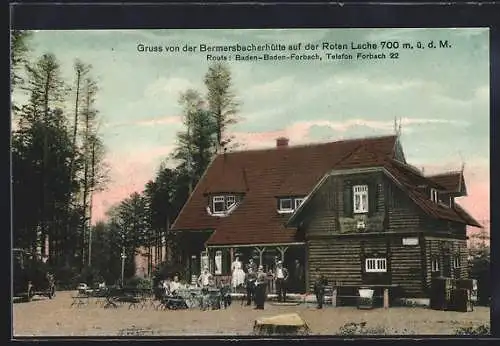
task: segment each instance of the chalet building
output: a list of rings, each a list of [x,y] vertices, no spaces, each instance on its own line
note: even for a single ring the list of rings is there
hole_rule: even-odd
[[[482,227],[454,200],[467,194],[463,171],[426,176],[407,162],[398,136],[383,136],[301,146],[289,146],[287,138],[278,138],[276,148],[235,152],[218,155],[208,168],[173,224],[172,231],[179,236],[184,262],[191,275],[197,275],[203,265],[207,264],[216,275],[229,276],[232,262],[237,255],[245,264],[251,256],[267,270],[274,267],[276,259],[281,259],[291,271],[297,259],[304,268],[304,288],[312,289],[316,266],[334,282],[346,285],[398,285],[405,297],[428,297],[431,278],[435,276],[465,278],[467,274],[466,226]]]

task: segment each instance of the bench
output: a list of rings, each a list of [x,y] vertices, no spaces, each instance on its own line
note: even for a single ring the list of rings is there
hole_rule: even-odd
[[[337,288],[337,299],[357,299],[359,305],[361,296],[360,298],[358,291],[361,288],[369,288],[375,291],[372,299],[382,299],[384,309],[385,308],[389,308],[390,296],[390,289],[399,287],[396,285],[344,285],[340,284]],[[338,292],[342,290],[344,292]]]

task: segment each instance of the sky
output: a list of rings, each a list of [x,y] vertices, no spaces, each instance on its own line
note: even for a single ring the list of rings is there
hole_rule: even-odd
[[[288,136],[290,145],[330,141],[356,137],[394,134],[394,118],[401,119],[401,140],[408,162],[424,170],[425,174],[460,170],[463,162],[468,195],[458,200],[476,219],[489,223],[489,33],[487,28],[466,28],[462,29],[299,29],[233,30],[121,30],[36,31],[30,42],[33,59],[47,52],[54,53],[61,64],[63,75],[68,82],[74,81],[73,65],[76,58],[92,65],[99,87],[96,106],[99,111],[102,137],[107,151],[105,159],[110,168],[110,183],[93,200],[93,222],[104,220],[106,210],[135,191],[140,192],[173,150],[177,131],[182,130],[181,111],[178,101],[180,93],[191,88],[207,93],[202,79],[208,68],[207,52],[182,52],[182,46],[218,45],[281,44],[287,47],[286,52],[269,52],[283,54],[319,54],[323,60],[235,61],[237,53],[210,53],[226,56],[232,73],[233,89],[239,103],[239,122],[229,129],[244,149],[273,147],[278,136]],[[140,44],[149,47],[180,46],[180,52],[142,52],[137,49]],[[350,49],[326,51],[322,49],[324,42],[346,44]],[[386,59],[356,59],[357,52],[377,54],[386,53]],[[327,59],[326,53],[344,53],[354,55],[352,60]],[[355,45],[364,43],[377,44],[376,49],[351,50],[351,42]],[[383,41],[399,42],[399,49],[380,49]],[[431,40],[438,46],[440,41],[448,40],[448,48],[428,48]],[[320,44],[317,50],[304,50],[307,43]],[[301,43],[301,51],[292,52],[287,46]],[[389,58],[390,53],[397,53],[398,59]],[[408,42],[414,49],[402,48]],[[419,41],[425,48],[416,48]]]

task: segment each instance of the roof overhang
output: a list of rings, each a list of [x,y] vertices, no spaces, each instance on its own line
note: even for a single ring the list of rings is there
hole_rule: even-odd
[[[407,190],[406,186],[399,181],[391,172],[384,167],[378,166],[380,167],[359,168],[357,169],[337,170],[333,170],[324,175],[322,179],[318,182],[311,192],[300,206],[294,212],[285,224],[285,227],[297,227],[298,223],[299,217],[311,199],[317,192],[330,176],[346,175],[366,173],[381,172],[391,179],[399,188],[406,192]],[[469,216],[472,220],[468,221],[462,218],[464,217],[457,215],[462,219],[465,224],[472,226],[479,227],[477,222],[470,216]],[[455,222],[457,220],[449,220]],[[413,200],[412,196],[408,196],[412,199]],[[417,205],[419,204],[415,201],[414,201]]]
[[[172,234],[189,233],[209,233],[214,231],[214,229],[170,229],[168,232]]]
[[[286,246],[290,246],[305,245],[305,242],[293,242],[291,243],[272,243],[252,244],[241,244],[219,245],[215,244],[207,245],[208,248],[232,248],[253,247],[267,247]]]

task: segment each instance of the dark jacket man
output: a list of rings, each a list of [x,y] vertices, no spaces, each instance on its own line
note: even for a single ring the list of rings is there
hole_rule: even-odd
[[[328,281],[325,276],[321,273],[320,272],[319,268],[316,268],[316,279],[314,283],[314,289],[318,305],[317,306],[318,309],[322,309],[324,298],[325,290],[325,286],[329,285],[328,284]]]
[[[265,272],[264,274],[263,267],[259,266],[257,273],[256,287],[255,296],[256,309],[264,309],[264,305],[266,296],[266,291],[267,277]]]
[[[286,300],[286,295],[288,279],[289,273],[288,275],[288,270],[284,267],[283,266],[281,261],[278,261],[274,275],[275,280],[276,284],[276,288],[278,296],[278,301],[281,302],[285,302]]]
[[[247,300],[247,304],[245,305],[251,305],[252,301],[253,299],[254,301],[254,297],[256,286],[257,275],[253,269],[253,267],[248,267],[248,271],[246,274],[245,280],[246,286]]]

